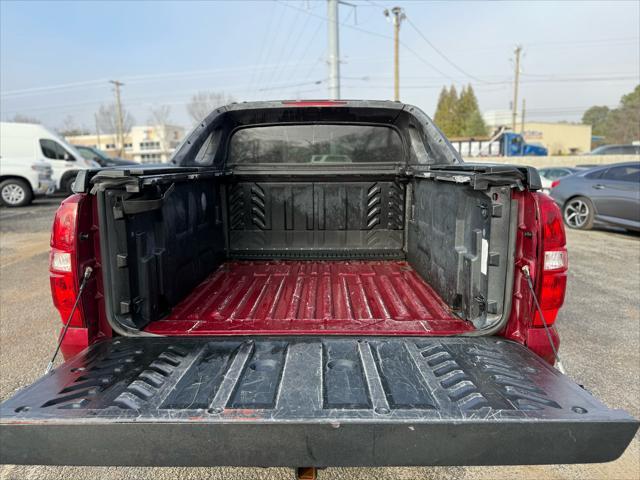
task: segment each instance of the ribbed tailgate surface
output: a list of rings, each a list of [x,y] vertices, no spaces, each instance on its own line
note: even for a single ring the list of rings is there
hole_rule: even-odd
[[[538,463],[607,461],[620,455],[637,429],[637,423],[623,412],[611,410],[521,346],[493,338],[449,338],[257,337],[220,339],[194,338],[127,338],[99,344],[54,371],[0,406],[3,462],[150,465],[400,465]]]

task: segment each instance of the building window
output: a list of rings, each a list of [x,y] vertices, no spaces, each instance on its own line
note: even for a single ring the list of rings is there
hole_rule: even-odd
[[[133,148],[133,147],[132,143],[125,143],[124,146],[125,149],[129,149],[128,150]]]
[[[160,142],[156,141],[143,141],[145,142],[140,142],[139,147],[140,145],[140,150],[151,150],[160,149]]]
[[[153,163],[161,161],[161,155],[156,153],[144,153],[140,155],[140,159],[141,163]]]
[[[116,147],[116,145],[114,144],[105,144],[105,147],[103,147],[107,150],[111,149],[115,149]]]

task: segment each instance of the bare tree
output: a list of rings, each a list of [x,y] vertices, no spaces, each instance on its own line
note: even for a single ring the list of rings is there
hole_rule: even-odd
[[[209,92],[201,91],[192,96],[190,101],[186,106],[187,111],[190,116],[196,123],[203,119],[216,108],[227,104],[234,101],[233,97],[223,92]]]
[[[109,134],[113,134],[117,137],[116,142],[118,149],[118,155],[122,157],[124,150],[124,137],[129,134],[135,121],[134,118],[126,109],[122,108],[122,138],[119,138],[118,125],[118,110],[116,104],[110,104],[106,105],[101,105],[96,115],[97,124],[100,131]]]
[[[34,117],[30,117],[30,116],[18,113],[16,114],[15,114],[13,118],[9,119],[10,122],[20,123],[41,124],[42,122],[38,119]]]
[[[89,134],[90,133],[88,129],[84,127],[78,127],[73,116],[67,115],[62,121],[62,125],[57,129],[58,133],[63,136],[72,136]]]
[[[171,113],[171,108],[166,105],[158,105],[160,106],[150,108],[150,113],[149,122],[155,125],[168,125]]]
[[[150,116],[149,121],[155,128],[162,152],[165,156],[165,160],[168,155],[169,149],[167,143],[167,127],[170,121],[171,108],[166,105],[162,105],[155,107],[150,108]]]
[[[106,105],[101,105],[97,113],[97,121],[100,131],[111,134],[116,134],[118,131],[118,112],[115,104],[110,104]],[[135,121],[133,116],[128,111],[123,108],[122,110],[123,118],[123,136],[129,133]]]

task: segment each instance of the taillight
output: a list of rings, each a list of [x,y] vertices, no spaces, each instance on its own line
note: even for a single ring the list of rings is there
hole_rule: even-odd
[[[79,286],[79,270],[77,254],[78,248],[78,215],[80,203],[84,200],[82,195],[73,195],[62,202],[55,215],[53,224],[50,244],[51,248],[49,269],[50,273],[50,280],[53,302],[60,314],[62,321],[66,322],[73,307]],[[71,327],[85,327],[82,304],[80,303],[74,314],[70,324]]]
[[[568,261],[565,232],[560,209],[554,201],[548,195],[538,194],[537,199],[541,232],[539,275],[536,281],[536,293],[547,325],[552,325],[555,321],[558,312],[564,301],[567,278]],[[533,326],[545,326],[537,309],[533,318]]]
[[[554,180],[551,185],[551,188],[555,188],[556,187],[560,184],[560,180]]]

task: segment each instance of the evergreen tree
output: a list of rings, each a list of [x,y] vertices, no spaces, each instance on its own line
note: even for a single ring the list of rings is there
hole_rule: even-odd
[[[456,109],[456,122],[459,126],[459,135],[466,137],[483,136],[487,134],[487,129],[480,112],[476,96],[471,85],[466,86],[468,87],[463,87]]]
[[[454,86],[449,89],[443,87],[440,93],[436,111],[434,117],[434,121],[446,136],[454,136],[457,134],[456,121],[456,107],[458,100],[457,92]]]
[[[448,100],[448,93],[447,88],[443,86],[440,92],[434,117],[434,121],[437,126],[446,134],[445,127],[448,121],[447,109],[446,107]]]
[[[450,118],[450,129],[451,131],[450,136],[455,137],[460,136],[461,132],[461,127],[460,122],[457,115],[457,111],[459,100],[458,94],[456,89],[454,85],[451,85],[449,92],[449,100],[450,104],[448,105]]]
[[[451,137],[483,136],[487,134],[487,129],[480,113],[476,96],[471,86],[463,87],[459,97],[455,86],[452,85],[449,89],[445,87],[441,90],[434,119],[435,123],[443,132],[446,136]]]

